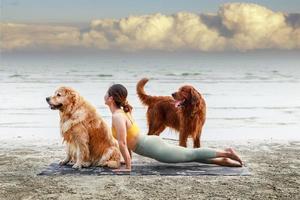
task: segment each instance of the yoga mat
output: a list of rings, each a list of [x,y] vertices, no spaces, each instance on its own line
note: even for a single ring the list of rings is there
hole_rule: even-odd
[[[96,167],[83,168],[79,170],[74,169],[69,165],[61,166],[57,163],[52,163],[44,170],[37,175],[53,176],[54,175],[93,175],[97,176],[108,175],[120,175],[143,176],[149,175],[170,176],[199,176],[203,175],[224,176],[246,176],[251,175],[247,167],[226,167],[214,165],[194,163],[180,163],[176,164],[154,163],[141,163],[137,164],[133,163],[131,172],[113,172],[110,168]]]

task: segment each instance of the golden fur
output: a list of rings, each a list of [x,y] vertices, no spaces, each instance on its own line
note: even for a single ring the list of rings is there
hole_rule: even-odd
[[[145,78],[138,82],[137,87],[137,93],[140,99],[144,105],[148,106],[147,115],[147,119],[149,128],[148,135],[159,135],[167,127],[169,127],[179,131],[179,145],[186,147],[187,145],[187,139],[190,135],[194,141],[194,148],[200,147],[200,140],[203,124],[204,126],[206,115],[206,106],[205,101],[201,94],[193,87],[189,85],[182,86],[178,91],[172,94],[173,98],[170,96],[151,96],[145,93],[144,88],[145,84],[149,81]]]
[[[66,145],[66,151],[67,155],[65,159],[60,162],[61,165],[68,164],[74,164],[72,168],[78,168],[92,166],[107,166],[113,168],[119,168],[121,156],[117,141],[113,137],[110,129],[106,123],[96,111],[97,110],[73,89],[69,87],[61,87],[55,92],[54,96],[48,97],[46,99],[51,109],[55,109],[59,110],[61,135]]]

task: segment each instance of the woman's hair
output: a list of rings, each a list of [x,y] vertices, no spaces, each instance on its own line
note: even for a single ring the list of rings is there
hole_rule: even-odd
[[[125,111],[123,112],[131,112],[133,108],[129,103],[128,104],[127,97],[128,93],[126,88],[123,85],[119,84],[113,84],[108,90],[108,95],[113,97],[114,101],[115,101],[116,105],[118,108],[121,108]]]

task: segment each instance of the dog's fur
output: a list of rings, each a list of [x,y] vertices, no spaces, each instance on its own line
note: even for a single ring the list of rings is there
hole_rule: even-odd
[[[167,127],[169,127],[179,131],[179,145],[185,147],[187,146],[187,139],[190,135],[194,141],[193,147],[196,148],[200,147],[200,139],[203,126],[205,122],[206,116],[206,105],[205,101],[202,96],[194,87],[187,85],[183,86],[176,92],[172,94],[173,98],[170,96],[151,96],[145,93],[144,88],[145,84],[149,81],[146,77],[138,82],[137,87],[137,93],[141,101],[144,105],[148,106],[147,115],[148,126],[149,128],[148,135],[159,135]]]
[[[55,92],[54,96],[48,97],[46,99],[51,109],[59,109],[61,134],[66,145],[66,151],[67,155],[65,159],[60,162],[61,165],[70,164],[74,164],[72,168],[78,168],[92,166],[107,166],[113,168],[119,168],[121,156],[117,141],[113,137],[110,129],[106,123],[96,111],[97,110],[73,89],[68,87],[61,87]]]

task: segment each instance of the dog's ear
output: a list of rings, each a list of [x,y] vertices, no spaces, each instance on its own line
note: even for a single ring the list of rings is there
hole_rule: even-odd
[[[191,94],[191,104],[194,105],[198,104],[200,101],[201,96],[200,93],[195,89],[193,88],[192,87],[190,92]]]

